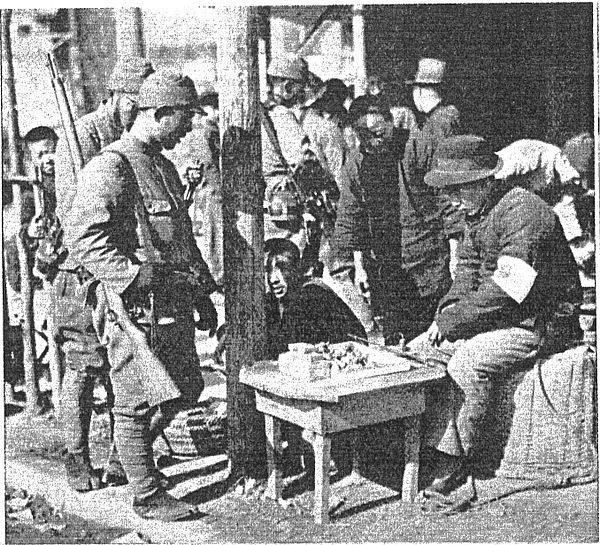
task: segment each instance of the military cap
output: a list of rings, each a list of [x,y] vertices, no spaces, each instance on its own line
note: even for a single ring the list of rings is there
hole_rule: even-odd
[[[500,170],[502,166],[502,160],[492,151],[488,142],[479,136],[469,135],[461,135],[444,139],[440,142],[434,155],[432,168],[425,176],[425,183],[438,188],[465,184],[490,177]]]
[[[405,81],[405,85],[435,85],[444,83],[444,78],[446,67],[446,62],[438,59],[430,58],[423,58],[419,60],[417,72],[414,79]]]
[[[267,71],[267,74],[272,77],[276,77],[298,81],[306,81],[309,76],[306,61],[303,61],[301,58],[293,56],[286,56],[282,57],[277,57],[272,59]]]
[[[191,110],[200,113],[204,113],[199,103],[198,95],[192,79],[177,72],[164,69],[153,73],[145,80],[140,88],[138,102],[139,109],[149,108],[172,107],[187,107]]]
[[[594,153],[594,139],[590,133],[585,132],[571,138],[563,146],[562,151],[569,161],[569,162],[578,172],[582,176],[591,175],[593,171]]]
[[[144,58],[139,56],[126,56],[118,59],[108,82],[107,87],[109,90],[137,94],[143,81],[154,72],[151,62]]]

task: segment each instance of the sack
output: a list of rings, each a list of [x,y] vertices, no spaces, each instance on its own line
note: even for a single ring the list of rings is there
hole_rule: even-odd
[[[524,374],[511,399],[506,399],[500,405],[496,418],[503,414],[502,408],[514,402],[514,412],[503,459],[496,474],[501,477],[515,479],[551,481],[557,485],[588,482],[597,479],[597,407],[596,384],[596,355],[594,350],[586,346],[580,346],[537,362],[534,367]]]

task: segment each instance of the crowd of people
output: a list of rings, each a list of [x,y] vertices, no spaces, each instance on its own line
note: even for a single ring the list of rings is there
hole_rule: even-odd
[[[387,346],[408,342],[412,351],[442,350],[450,379],[431,393],[427,409],[425,435],[436,472],[428,492],[446,495],[466,481],[496,377],[509,373],[553,346],[546,333],[557,309],[577,308],[594,275],[593,212],[590,221],[589,204],[593,190],[593,138],[586,132],[568,141],[563,148],[534,140],[521,140],[495,153],[483,137],[463,133],[458,107],[445,103],[445,61],[421,58],[415,77],[404,83],[413,91],[410,105],[392,104],[381,81],[371,80],[366,94],[353,99],[351,89],[338,79],[320,81],[301,57],[274,58],[268,67],[269,97],[261,111],[264,194],[267,354],[275,359],[293,342],[372,341],[380,336]],[[46,127],[34,128],[25,138],[31,164],[41,165],[49,212],[63,228],[62,247],[52,279],[56,335],[64,370],[60,412],[67,451],[64,468],[70,486],[81,493],[101,486],[90,463],[89,432],[95,382],[104,384],[111,413],[111,449],[102,480],[104,485],[131,484],[134,511],[141,517],[172,521],[196,515],[198,508],[168,494],[168,481],[155,466],[152,443],[179,411],[197,402],[203,386],[194,340],[196,328],[214,333],[219,322],[211,296],[223,289],[223,239],[218,90],[170,70],[154,70],[148,59],[127,56],[118,60],[108,83],[108,98],[75,124],[85,167],[77,173],[67,143]],[[13,240],[21,231],[9,204],[4,207],[5,266],[10,290],[20,291]],[[11,362],[19,361],[17,335],[12,329]],[[28,224],[34,218],[31,209],[23,217]]]

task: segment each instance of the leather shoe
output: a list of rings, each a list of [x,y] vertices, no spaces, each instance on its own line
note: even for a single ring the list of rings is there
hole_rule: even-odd
[[[439,453],[438,460],[438,475],[428,487],[424,491],[424,495],[447,495],[465,483],[469,474],[469,469],[465,457],[451,456],[443,453]]]
[[[133,505],[134,512],[141,518],[165,521],[170,522],[181,521],[206,515],[200,511],[198,506],[177,499],[161,488],[155,493],[149,497],[142,499],[134,498]]]

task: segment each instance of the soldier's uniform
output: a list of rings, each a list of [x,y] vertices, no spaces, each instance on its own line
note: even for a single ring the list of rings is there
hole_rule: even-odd
[[[105,348],[99,343],[94,329],[91,311],[85,304],[75,269],[71,262],[62,265],[53,284],[55,292],[57,341],[65,363],[65,372],[61,397],[61,418],[68,453],[66,466],[69,483],[77,490],[85,491],[94,486],[89,458],[89,429],[92,411],[94,383],[99,376],[106,388],[109,411],[112,406],[113,394],[108,376],[108,364]],[[124,129],[120,118],[117,100],[106,100],[94,111],[80,118],[75,125],[84,163],[85,165],[106,146],[119,139]],[[61,138],[58,145],[56,167],[57,216],[63,224],[69,212],[77,190],[77,180],[66,140]],[[141,83],[153,70],[151,63],[140,57],[123,57],[117,62],[108,84],[109,91],[116,93],[137,94]],[[123,480],[123,475],[112,448],[107,466],[116,473],[110,479]],[[111,419],[111,440],[113,423]]]
[[[77,192],[65,229],[72,264],[82,266],[100,283],[87,302],[97,301],[94,312],[96,332],[107,349],[115,395],[115,437],[121,458],[137,499],[151,496],[160,487],[152,458],[152,438],[149,432],[150,420],[160,404],[163,412],[167,401],[177,399],[179,403],[170,405],[164,419],[165,425],[183,403],[197,401],[203,386],[194,344],[193,304],[196,299],[169,279],[156,297],[153,309],[150,301],[137,301],[136,309],[128,304],[128,288],[137,277],[142,263],[168,264],[176,271],[191,272],[202,285],[202,295],[208,296],[216,287],[195,243],[187,210],[182,200],[182,185],[174,165],[160,154],[160,150],[146,144],[127,133],[120,140],[109,146],[82,171]],[[123,296],[135,323],[146,331],[152,330],[151,343],[158,359],[144,359],[132,339],[116,323],[107,319],[108,304],[102,297],[107,290]]]

